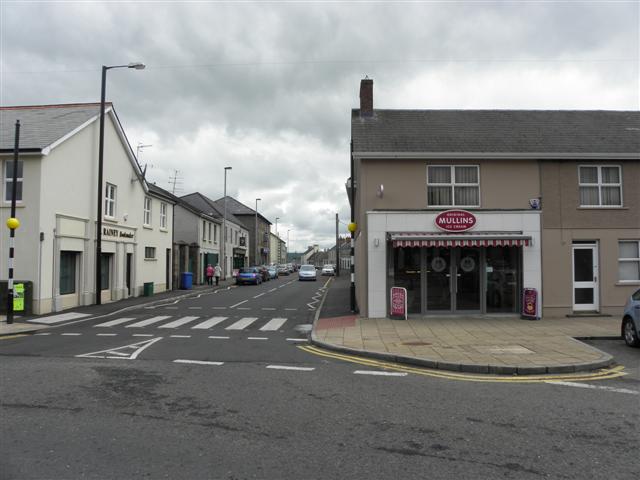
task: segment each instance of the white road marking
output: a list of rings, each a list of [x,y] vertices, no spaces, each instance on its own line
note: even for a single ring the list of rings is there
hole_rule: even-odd
[[[134,334],[131,336],[136,337],[151,337],[154,335],[152,334]]]
[[[241,330],[245,328],[257,320],[257,317],[245,317],[226,328],[226,330]]]
[[[596,389],[618,393],[624,393],[636,395],[640,395],[640,391],[628,389],[597,385],[586,384],[574,382],[554,381],[546,381],[545,383],[553,385],[557,385],[573,387],[591,389]]]
[[[237,310],[251,310],[251,308],[245,307],[238,307]]]
[[[230,339],[230,337],[226,336],[210,336],[207,338],[214,339]]]
[[[202,365],[210,365],[219,366],[224,364],[224,362],[204,361],[195,360],[181,359],[177,359],[173,361],[175,362],[173,363],[193,364]]]
[[[41,336],[47,336],[52,334],[49,332],[45,332],[43,333],[37,333],[34,335]]]
[[[286,308],[283,310],[288,311],[297,311],[297,308]]]
[[[188,307],[188,309],[199,310],[200,310],[204,307],[196,306],[198,307]]]
[[[191,338],[191,335],[170,335],[170,338]]]
[[[208,329],[226,320],[229,317],[213,317],[209,319],[190,328],[195,329]]]
[[[129,325],[126,326],[126,328],[134,328],[143,327],[171,318],[171,316],[157,316]]]
[[[53,324],[65,321],[88,317],[92,315],[90,314],[81,313],[75,312],[66,313],[40,318],[29,320],[27,321],[35,323]]]
[[[262,327],[259,329],[262,331],[274,331],[279,329],[287,320],[287,318],[273,318],[266,324]]]
[[[164,337],[158,337],[153,339],[110,349],[78,355],[75,357],[84,358],[95,358],[118,359],[128,359],[133,360],[137,358],[141,352],[156,342],[162,339]],[[121,350],[126,350],[128,349],[133,351],[127,356],[121,356]]]
[[[244,300],[244,301],[238,303],[229,307],[229,308],[233,308],[237,306],[245,303],[249,301],[248,300]]]
[[[214,307],[211,308],[213,309],[226,309],[227,307],[214,306]]]
[[[79,333],[63,333],[60,335],[67,336],[79,336],[83,334]]]
[[[176,310],[180,307],[170,306],[172,307],[165,307],[165,309]]]
[[[286,338],[286,341],[297,342],[307,342],[307,339],[303,338]]]
[[[274,288],[268,291],[269,293],[272,292],[276,291],[277,288]]]
[[[117,336],[117,334],[115,333],[100,333],[96,334],[96,336]]]
[[[199,318],[201,318],[197,316],[186,316],[181,318],[163,325],[162,325],[157,328],[169,328],[171,329],[176,328]]]
[[[307,371],[312,371],[316,369],[313,367],[295,367],[291,366],[275,365],[269,365],[265,368],[270,369],[286,370]]]
[[[110,327],[131,321],[137,319],[135,318],[128,317],[126,318],[120,318],[100,324],[94,325],[94,327]]]
[[[265,307],[261,308],[262,310],[269,311],[274,311],[277,309],[275,308],[268,307]]]
[[[248,340],[268,340],[268,338],[266,337],[247,337]]]
[[[403,376],[401,377],[409,375],[407,373],[399,372],[374,371],[357,370],[352,373],[357,374],[368,375],[385,376],[399,376],[397,377]]]
[[[264,293],[262,293],[253,297],[255,299],[260,297],[266,294]]]

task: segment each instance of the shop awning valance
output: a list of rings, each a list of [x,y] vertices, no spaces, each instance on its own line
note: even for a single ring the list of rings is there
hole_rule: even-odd
[[[412,233],[395,233],[389,234],[389,239],[392,243],[394,248],[405,247],[475,247],[505,246],[514,247],[529,246],[533,243],[531,237],[518,233],[485,233],[461,234]]]

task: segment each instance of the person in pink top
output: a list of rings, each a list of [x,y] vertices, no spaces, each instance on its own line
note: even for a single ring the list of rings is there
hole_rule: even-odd
[[[214,268],[213,267],[211,264],[208,264],[206,268],[206,272],[207,284],[209,285],[213,285]]]

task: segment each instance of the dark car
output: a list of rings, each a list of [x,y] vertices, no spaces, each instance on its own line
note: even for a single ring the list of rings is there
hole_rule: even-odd
[[[269,273],[268,267],[264,266],[260,266],[258,267],[257,267],[262,277],[262,280],[264,281],[268,281],[272,278],[271,277]]]
[[[262,283],[262,275],[257,267],[245,267],[240,269],[238,274],[236,278],[236,284],[240,285],[245,284],[253,284],[258,285]]]
[[[627,303],[624,310],[621,328],[621,334],[627,345],[634,347],[640,347],[640,290],[638,290],[632,294]]]

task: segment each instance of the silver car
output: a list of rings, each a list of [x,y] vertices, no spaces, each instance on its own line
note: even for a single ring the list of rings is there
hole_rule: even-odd
[[[640,347],[640,289],[631,295],[631,296],[625,306],[621,328],[621,334],[627,345],[634,347]]]
[[[298,273],[300,281],[307,280],[317,281],[317,273],[315,267],[312,265],[302,265]]]

